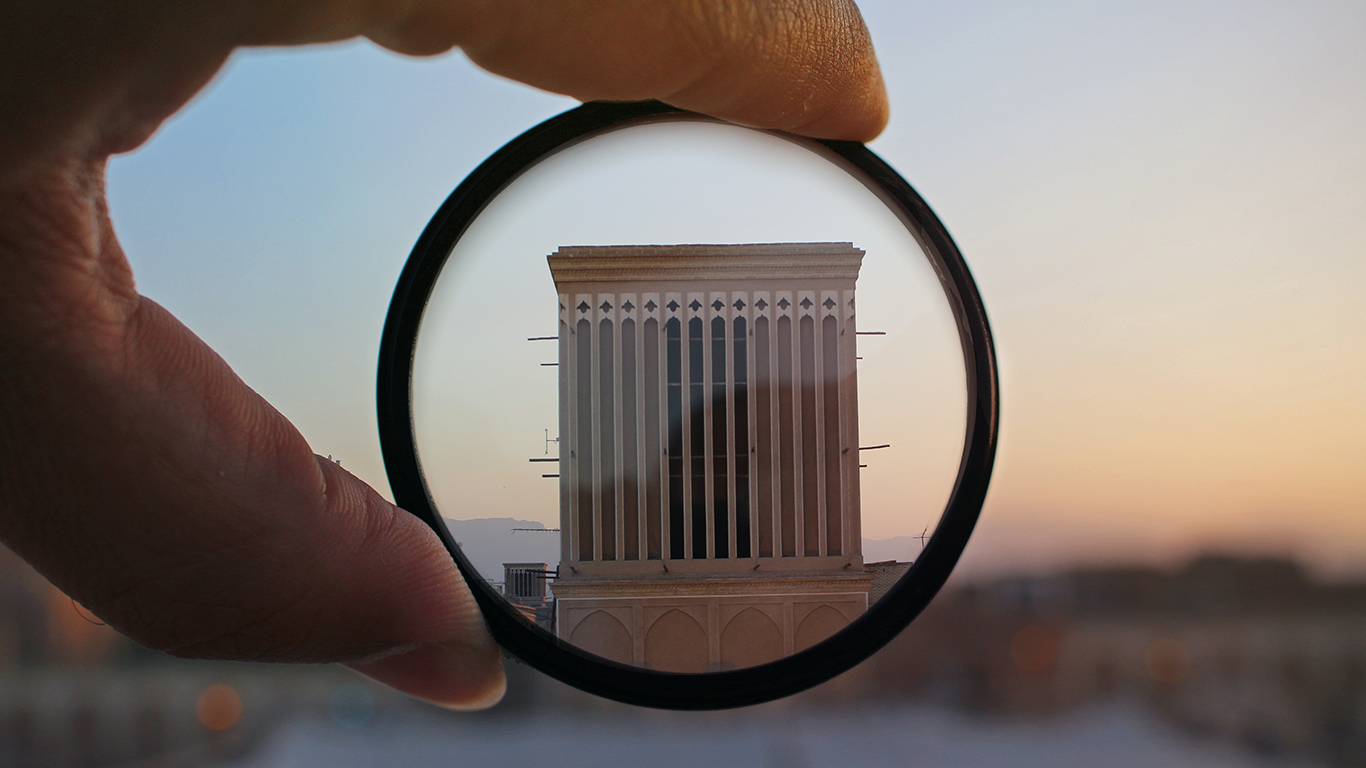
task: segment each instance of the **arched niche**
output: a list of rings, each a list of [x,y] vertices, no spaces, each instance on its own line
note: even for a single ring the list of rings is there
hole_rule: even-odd
[[[616,618],[604,611],[598,610],[590,614],[575,626],[569,639],[571,643],[586,651],[623,664],[632,664],[632,638],[626,627]]]
[[[828,638],[848,625],[848,620],[842,613],[828,605],[822,605],[809,613],[801,622],[795,634],[795,651],[801,651],[811,647]]]
[[[756,608],[750,607],[740,612],[728,622],[721,636],[721,669],[735,669],[756,666],[774,661],[783,656],[783,640],[780,628],[769,616]]]
[[[673,608],[661,616],[650,626],[645,639],[645,663],[648,668],[661,671],[687,673],[702,673],[708,671],[708,653],[706,632],[696,620],[682,611]]]

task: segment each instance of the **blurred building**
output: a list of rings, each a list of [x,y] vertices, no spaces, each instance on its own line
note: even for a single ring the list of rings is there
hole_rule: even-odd
[[[915,623],[874,657],[827,688],[824,696],[912,698],[1008,716],[1046,717],[1116,699],[1142,700],[1188,732],[1239,743],[1259,753],[1304,757],[1339,766],[1366,766],[1366,583],[1321,584],[1289,558],[1205,555],[1174,571],[1143,567],[1097,568],[1044,576],[1018,576],[945,590]]]
[[[504,563],[504,578],[501,593],[509,606],[530,621],[549,631],[555,631],[553,604],[548,598],[547,582],[554,572],[549,570],[546,563],[528,562]]]
[[[803,649],[840,630],[866,609],[873,576],[863,568],[860,533],[854,289],[864,253],[847,242],[790,244],[566,247],[547,257],[559,298],[559,368],[562,555],[555,591],[558,633],[586,650],[622,662],[668,671],[693,672],[758,665]]]
[[[111,765],[183,765],[208,763],[242,754],[284,718],[311,711],[327,713],[338,691],[355,689],[357,677],[336,667],[289,667],[184,661],[140,648],[60,592],[10,551],[0,546],[0,768],[61,766],[65,768]]]
[[[1027,721],[1036,729],[1117,701],[1139,702],[1187,734],[1238,745],[1269,759],[1256,764],[1318,764],[1343,768],[1366,767],[1366,582],[1323,583],[1290,559],[1209,555],[1172,570],[1138,567],[1081,569],[1052,575],[1025,575],[947,587],[909,628],[868,661],[822,686],[768,706],[768,713],[849,706],[861,713],[927,712],[936,707],[966,710],[1000,721]],[[0,547],[0,609],[8,650],[0,665],[0,766],[208,765],[244,758],[286,722],[315,721],[346,729],[434,717],[437,711],[360,680],[336,666],[252,665],[186,661],[139,649],[67,599],[9,552]],[[518,664],[509,664],[509,696],[497,710],[522,729],[536,710],[609,716],[631,709],[569,688]],[[540,586],[531,579],[540,563],[525,563],[505,582],[514,599],[536,601]],[[872,597],[902,573],[905,563],[870,563]]]

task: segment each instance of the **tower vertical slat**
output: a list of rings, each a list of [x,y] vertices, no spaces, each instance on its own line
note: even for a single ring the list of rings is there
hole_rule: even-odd
[[[776,367],[773,351],[772,295],[765,291],[751,292],[754,342],[751,366],[753,371],[751,380],[754,384],[755,406],[751,409],[754,425],[756,466],[754,483],[759,519],[759,551],[762,556],[781,556],[780,501],[777,470],[780,460],[777,451],[778,425],[776,399]]]
[[[708,298],[708,361],[710,366],[707,397],[711,412],[709,422],[712,433],[712,447],[708,463],[712,473],[712,489],[713,557],[735,557],[737,553],[734,482],[734,399],[733,390],[734,374],[732,361],[729,296],[727,292],[712,292]]]
[[[784,501],[784,556],[801,557],[805,554],[803,447],[801,409],[802,404],[801,381],[800,321],[792,291],[778,291],[778,305],[782,313],[779,319],[780,335],[778,346],[785,359],[780,358],[780,392],[786,395],[787,402],[781,405],[789,425],[780,447],[785,451],[783,483]],[[786,338],[781,337],[785,319]],[[788,540],[793,543],[788,556]]]
[[[666,395],[663,362],[663,328],[660,322],[660,298],[658,294],[646,293],[641,296],[643,322],[640,333],[641,347],[641,383],[644,435],[642,442],[644,509],[645,522],[642,527],[645,543],[642,548],[643,559],[662,559],[666,556],[664,534],[667,529],[665,518],[667,506],[667,471],[663,437],[667,428],[663,417]]]
[[[756,420],[755,344],[753,340],[755,331],[753,294],[747,291],[739,294],[747,304],[739,314],[745,321],[743,339],[746,351],[745,361],[746,375],[746,411],[745,415],[747,440],[746,454],[747,470],[745,478],[749,532],[749,556],[757,559],[760,555],[760,528],[756,478],[758,471],[756,464],[758,439]]]
[[[573,426],[574,440],[573,445],[575,469],[575,512],[574,516],[576,560],[589,561],[596,559],[595,478],[593,383],[595,370],[593,366],[593,322],[589,313],[591,294],[574,294],[571,299],[573,309],[571,329],[574,363],[573,394],[574,411]]]
[[[612,502],[606,512],[614,518],[614,554],[616,560],[627,560],[625,542],[626,530],[625,521],[625,465],[622,416],[623,397],[622,388],[625,360],[621,350],[624,343],[623,314],[621,307],[621,298],[619,294],[606,294],[607,302],[612,306],[607,311],[607,319],[611,322],[614,334],[609,345],[615,363],[610,376],[612,387],[610,401],[612,408],[612,438],[614,471],[610,481],[613,487]]]
[[[574,479],[575,463],[572,456],[573,443],[569,404],[573,395],[573,364],[571,350],[570,323],[572,319],[571,301],[567,294],[561,293],[557,295],[559,307],[557,351],[558,355],[557,375],[559,387],[557,428],[559,463],[559,491],[561,510],[568,510],[568,515],[561,514],[561,561],[571,561],[577,559],[574,549]]]
[[[820,337],[822,384],[821,401],[824,407],[822,422],[825,439],[821,458],[826,487],[823,491],[825,514],[823,522],[825,553],[832,556],[846,556],[849,552],[844,540],[845,521],[844,483],[845,449],[843,442],[843,423],[849,416],[843,397],[842,380],[847,369],[843,362],[842,348],[844,343],[843,323],[840,314],[840,295],[838,291],[822,291],[818,297],[820,309]]]
[[[802,302],[811,301],[813,305],[803,310],[812,321],[812,359],[813,369],[808,373],[814,384],[813,394],[815,419],[814,426],[815,443],[814,464],[817,469],[815,495],[816,501],[815,519],[818,544],[816,550],[820,557],[830,554],[827,540],[828,486],[826,455],[827,417],[825,403],[825,376],[822,316],[819,293],[802,292]]]
[[[692,460],[694,437],[693,433],[691,379],[692,353],[688,312],[681,308],[678,314],[679,347],[681,359],[679,383],[681,402],[679,429],[682,437],[681,456],[681,471],[678,478],[682,494],[681,512],[683,536],[681,558],[688,559],[694,558],[693,509],[695,503]],[[682,306],[687,300],[686,294],[677,294]]]
[[[631,294],[625,298],[636,307],[627,314],[633,316],[633,333],[631,343],[633,408],[632,425],[635,432],[631,460],[633,468],[634,524],[636,536],[636,560],[648,560],[648,540],[645,479],[647,472],[645,460],[644,419],[645,419],[643,361],[644,312],[640,295]]]
[[[841,312],[845,320],[844,331],[845,335],[844,358],[846,372],[841,381],[843,402],[847,416],[843,424],[846,444],[851,448],[843,464],[845,475],[844,496],[845,500],[844,529],[846,552],[854,556],[862,557],[861,518],[861,473],[858,447],[860,443],[857,388],[857,354],[857,318],[854,289],[848,289],[841,292],[842,297]]]
[[[686,448],[685,373],[684,369],[685,355],[681,294],[667,293],[661,297],[666,311],[661,328],[664,335],[664,352],[661,356],[661,363],[664,369],[666,402],[661,410],[666,425],[664,434],[668,453],[666,464],[666,509],[664,535],[668,545],[668,558],[684,560],[687,555],[687,512],[688,490],[686,481]]]
[[[602,455],[601,444],[601,347],[599,311],[596,306],[597,294],[588,294],[589,310],[589,354],[591,375],[589,379],[590,391],[590,413],[588,421],[590,438],[590,452],[594,458],[591,479],[591,513],[593,533],[593,549],[592,560],[600,562],[603,558],[602,481],[604,460]]]
[[[709,559],[713,557],[713,531],[710,512],[711,492],[711,470],[709,458],[710,408],[708,388],[710,383],[708,376],[710,351],[708,347],[709,326],[706,315],[706,295],[690,291],[687,295],[688,385],[690,450],[688,456],[689,485],[692,495],[689,516],[691,522],[690,559]]]

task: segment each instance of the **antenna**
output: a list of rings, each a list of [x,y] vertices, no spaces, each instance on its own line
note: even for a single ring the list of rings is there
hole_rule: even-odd
[[[558,340],[559,336],[538,336],[536,337],[527,337],[527,342]],[[553,363],[540,363],[541,367],[558,367],[558,362]]]
[[[860,451],[884,449],[891,447],[890,444],[880,444],[882,445],[868,446],[861,446],[857,449]],[[858,468],[865,468],[869,465],[860,463]]]

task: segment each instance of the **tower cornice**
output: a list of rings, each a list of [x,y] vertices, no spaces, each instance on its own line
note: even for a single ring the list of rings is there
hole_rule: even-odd
[[[546,258],[558,290],[576,283],[696,282],[754,280],[856,280],[865,252],[846,242],[813,243],[709,244],[597,246],[564,246]]]

